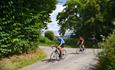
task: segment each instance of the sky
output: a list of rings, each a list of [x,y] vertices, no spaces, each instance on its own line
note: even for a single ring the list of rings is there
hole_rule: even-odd
[[[48,30],[49,30],[53,31],[55,35],[59,35],[59,31],[58,33],[59,27],[57,23],[56,18],[59,12],[61,12],[64,8],[63,4],[64,5],[66,1],[67,0],[58,0],[59,3],[56,5],[56,9],[52,12],[50,17],[52,22],[48,24]]]

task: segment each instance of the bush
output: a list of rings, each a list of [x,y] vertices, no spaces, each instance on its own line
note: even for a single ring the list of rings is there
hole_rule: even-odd
[[[50,41],[47,37],[41,37],[39,40],[40,43],[46,43]]]
[[[45,33],[45,37],[46,37],[52,41],[53,41],[55,37],[53,32],[51,31],[46,31]]]
[[[71,47],[76,47],[77,41],[76,39],[72,38],[69,38],[65,39],[65,41],[66,45],[73,46]]]
[[[99,55],[99,64],[96,66],[96,70],[115,70],[115,34],[113,34],[109,36],[107,40],[103,43],[98,46],[102,47],[104,49]]]
[[[49,14],[51,13],[53,9],[55,9],[56,0],[52,0],[48,1],[44,0],[40,1],[41,0],[27,0],[29,1],[23,0],[3,0],[1,1],[0,2],[0,57],[9,56],[7,55],[11,56],[10,55],[18,54],[32,50],[36,48],[38,48],[38,46],[37,46],[39,42],[38,40],[39,40],[41,29],[43,29],[47,27],[47,23],[50,22],[50,18]],[[45,8],[46,7],[48,8]]]
[[[50,45],[54,44],[54,42],[50,40],[46,37],[40,37],[39,42],[43,44]]]

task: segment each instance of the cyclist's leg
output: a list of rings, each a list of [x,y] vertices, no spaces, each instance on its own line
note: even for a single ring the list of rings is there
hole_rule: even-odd
[[[62,50],[61,52],[61,47],[56,48],[59,50],[59,58],[61,58]]]
[[[79,51],[82,51],[82,45],[79,45]]]
[[[60,47],[60,57],[62,57],[63,52],[64,48],[64,44],[63,43]]]
[[[63,54],[64,48],[64,44],[62,44],[61,47],[62,54]]]
[[[82,51],[86,50],[85,49],[84,45],[82,45]]]

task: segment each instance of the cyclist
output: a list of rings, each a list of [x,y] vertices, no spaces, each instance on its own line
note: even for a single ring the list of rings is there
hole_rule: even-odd
[[[63,53],[62,54],[65,42],[63,38],[62,37],[58,37],[58,39],[57,39],[59,43],[58,47],[60,51],[60,53],[59,57],[61,58]]]
[[[79,38],[79,42],[78,40],[80,50],[78,51],[84,51],[85,47],[84,46],[84,39],[81,35]]]

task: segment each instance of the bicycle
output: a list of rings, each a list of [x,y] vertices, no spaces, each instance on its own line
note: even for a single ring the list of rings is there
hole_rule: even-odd
[[[60,57],[60,49],[56,46],[52,46],[52,50],[54,48],[56,49],[51,53],[50,58],[52,60],[60,60],[62,57],[64,60],[65,56],[66,58],[67,52],[64,48],[62,53],[61,57],[62,56],[60,59],[59,55]]]
[[[85,45],[81,45],[77,44],[78,47],[79,45],[79,49],[76,49],[76,53],[78,53],[78,50],[80,52],[84,52],[86,50],[84,46]]]

